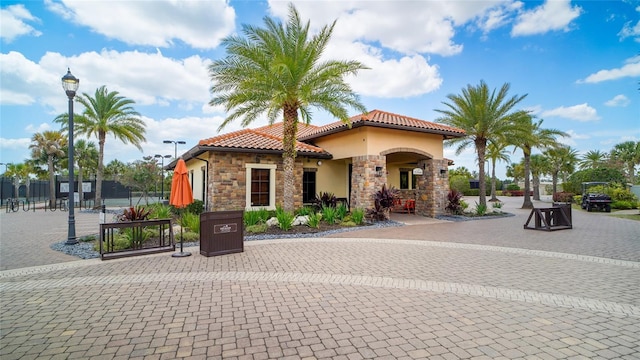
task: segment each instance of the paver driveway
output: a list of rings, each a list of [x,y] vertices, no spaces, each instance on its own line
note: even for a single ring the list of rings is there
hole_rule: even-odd
[[[528,212],[517,209],[517,203],[507,204],[507,211],[515,213],[515,217],[459,223],[439,223],[343,233],[330,238],[274,240],[247,242],[244,253],[208,258],[195,253],[192,257],[176,259],[166,254],[102,262],[98,260],[73,261],[0,272],[0,355],[1,359],[28,358],[150,358],[240,358],[244,359],[289,358],[424,358],[437,359],[482,358],[595,358],[638,359],[640,355],[640,258],[638,223],[597,214],[574,213],[574,229],[549,233],[521,229]],[[597,222],[615,231],[609,240],[614,250],[599,244],[589,224]],[[8,214],[1,214],[2,225]]]

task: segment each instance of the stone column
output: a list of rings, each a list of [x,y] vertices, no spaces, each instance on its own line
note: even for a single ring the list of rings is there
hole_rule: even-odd
[[[425,212],[426,216],[434,217],[445,213],[445,209],[447,200],[447,195],[449,190],[448,169],[448,161],[445,159],[428,159],[426,163],[425,175],[427,176],[427,197]]]
[[[387,180],[386,171],[386,156],[376,155],[369,155],[365,156],[352,157],[352,168],[351,191],[350,204],[352,209],[357,208],[367,209],[368,208],[373,208],[373,197],[374,193],[380,190]],[[376,168],[381,168],[381,175],[376,170]]]

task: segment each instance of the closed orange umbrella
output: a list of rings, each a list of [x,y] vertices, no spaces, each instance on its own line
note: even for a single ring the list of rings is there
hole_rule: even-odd
[[[175,168],[172,180],[170,198],[169,204],[179,208],[183,208],[194,202],[190,182],[189,184],[188,173],[185,161],[181,158],[179,159]]]
[[[183,208],[190,204],[194,201],[190,183],[189,183],[187,167],[184,160],[180,158],[177,163],[174,172],[172,180],[170,198],[169,203],[178,208]],[[183,246],[182,227],[181,225],[180,248],[180,253],[174,253],[172,257],[179,257],[190,256],[191,252],[183,252]]]

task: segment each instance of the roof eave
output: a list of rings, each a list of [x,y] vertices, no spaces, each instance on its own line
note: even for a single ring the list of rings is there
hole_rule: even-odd
[[[352,124],[351,128],[343,126],[340,126],[334,129],[324,132],[305,137],[302,137],[298,140],[303,141],[316,139],[325,136],[345,131],[358,127],[367,126],[400,130],[435,134],[442,135],[446,138],[463,137],[467,135],[456,132],[434,129],[429,129],[388,124],[383,124],[369,121],[365,121],[361,121]]]

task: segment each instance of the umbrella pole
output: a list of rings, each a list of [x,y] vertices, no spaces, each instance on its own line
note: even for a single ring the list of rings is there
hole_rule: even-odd
[[[189,252],[183,252],[183,233],[182,222],[181,220],[180,229],[180,252],[178,253],[174,253],[173,252],[172,257],[186,257],[191,255],[191,253]],[[180,212],[181,218],[182,220],[182,209]]]

